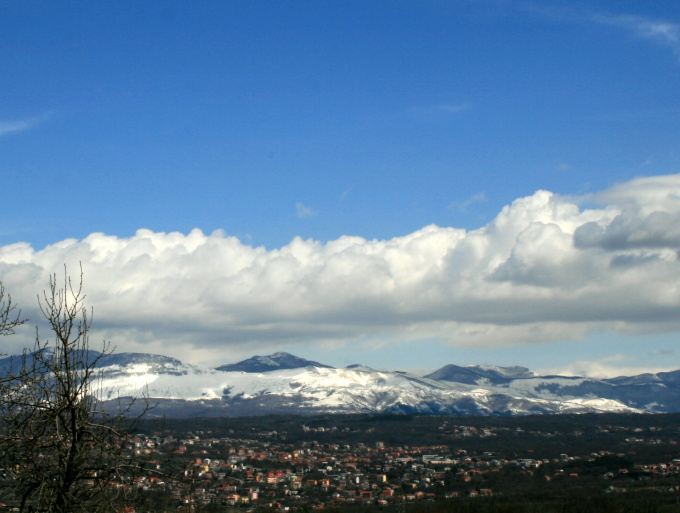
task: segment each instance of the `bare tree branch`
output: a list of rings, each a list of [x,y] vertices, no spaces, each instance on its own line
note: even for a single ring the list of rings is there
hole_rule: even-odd
[[[16,305],[12,301],[11,295],[5,293],[4,285],[0,281],[0,335],[7,335],[14,334],[14,329],[28,321],[21,318],[21,311],[16,309]]]
[[[73,283],[65,268],[63,280],[51,275],[49,287],[39,299],[40,309],[53,335],[52,341],[43,341],[37,328],[33,351],[25,352],[0,385],[3,403],[0,407],[0,461],[11,477],[11,485],[21,511],[31,508],[60,513],[79,511],[115,511],[121,500],[134,491],[133,478],[150,469],[149,461],[130,450],[129,433],[135,422],[129,416],[134,401],[120,402],[117,412],[107,412],[96,385],[97,366],[110,352],[110,344],[103,341],[101,351],[90,350],[89,340],[93,314],[85,307],[82,268],[78,280]],[[22,321],[9,297],[5,300],[4,289],[0,289],[0,333],[9,334]],[[151,407],[145,401],[138,419]]]

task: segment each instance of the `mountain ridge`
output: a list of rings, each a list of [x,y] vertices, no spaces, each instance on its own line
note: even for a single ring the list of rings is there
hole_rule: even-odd
[[[308,415],[323,413],[376,413],[478,415],[514,415],[607,412],[655,413],[680,411],[680,371],[603,379],[574,376],[539,376],[525,367],[471,366],[465,367],[449,364],[425,376],[399,371],[379,371],[360,365],[337,368],[281,352],[212,368],[190,365],[170,357],[140,353],[116,353],[100,358],[96,380],[97,394],[104,401],[130,397],[147,397],[157,405],[152,414],[180,417],[207,416],[235,416],[289,413]]]
[[[286,352],[277,352],[270,355],[264,356],[254,356],[250,358],[236,363],[223,365],[216,368],[216,370],[230,372],[236,371],[247,372],[266,372],[274,370],[280,370],[298,368],[310,366],[326,368],[333,368],[330,366],[298,357]]]

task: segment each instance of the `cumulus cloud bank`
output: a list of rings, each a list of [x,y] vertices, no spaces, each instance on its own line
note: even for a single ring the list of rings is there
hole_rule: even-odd
[[[64,240],[38,251],[24,242],[0,247],[0,279],[32,318],[36,294],[44,288],[51,273],[62,271],[64,263],[74,273],[82,262],[89,304],[95,307],[95,326],[123,350],[145,347],[182,348],[226,348],[247,345],[251,352],[293,342],[328,343],[351,341],[417,340],[436,336],[458,346],[493,347],[579,338],[592,331],[643,333],[680,330],[680,175],[638,178],[588,198],[573,199],[542,190],[505,206],[491,223],[474,231],[431,225],[407,235],[388,240],[371,240],[349,235],[326,243],[298,238],[275,250],[249,246],[219,231],[208,235],[197,229],[188,234],[139,231],[128,239],[95,232],[83,240]]]

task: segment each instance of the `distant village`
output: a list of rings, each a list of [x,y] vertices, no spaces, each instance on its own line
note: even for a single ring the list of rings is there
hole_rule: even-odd
[[[254,432],[251,439],[220,435],[209,429],[180,433],[160,432],[133,437],[130,450],[150,456],[161,471],[169,456],[179,474],[175,479],[153,476],[141,477],[132,485],[168,504],[172,511],[189,512],[211,507],[265,508],[282,512],[299,509],[322,509],[360,505],[387,506],[391,504],[493,497],[507,492],[509,482],[538,479],[545,484],[574,483],[587,479],[595,484],[602,493],[623,493],[640,489],[678,495],[678,480],[663,479],[678,476],[680,459],[615,467],[627,455],[604,450],[583,454],[561,454],[557,457],[545,458],[538,454],[528,457],[507,459],[492,451],[468,451],[456,448],[456,441],[512,435],[510,428],[465,426],[461,417],[458,424],[444,420],[438,429],[446,431],[450,444],[423,446],[390,446],[381,441],[365,443],[358,440],[351,444],[322,443],[314,441],[288,442],[285,431],[270,430]],[[646,428],[606,425],[599,429],[616,431],[633,452],[658,444],[675,444],[675,440],[662,440],[655,437],[664,428],[651,426]],[[330,425],[312,427],[302,424],[302,429],[310,438],[349,429]],[[586,476],[580,474],[578,467],[598,469],[598,462],[608,466]],[[555,433],[535,433],[536,437],[554,437]]]

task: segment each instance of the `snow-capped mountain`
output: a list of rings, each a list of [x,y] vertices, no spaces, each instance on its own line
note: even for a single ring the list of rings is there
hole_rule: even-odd
[[[395,413],[513,415],[550,413],[621,412],[663,412],[680,411],[680,371],[601,380],[581,377],[539,376],[524,367],[460,366],[448,365],[424,377],[404,372],[380,371],[359,365],[335,368],[283,353],[256,357],[214,369],[198,367],[164,356],[135,353],[121,353],[104,356],[100,361],[98,378],[95,383],[103,400],[115,400],[128,397],[148,397],[156,406],[151,414],[180,417],[195,416],[229,416],[277,413],[312,414],[321,413]]]
[[[530,378],[536,376],[533,372],[524,367],[471,366],[463,367],[449,364],[426,376],[431,379],[451,382],[473,384],[479,384],[506,385],[514,379]]]
[[[322,368],[330,368],[330,366],[313,361],[303,359],[285,352],[278,352],[268,356],[255,356],[237,363],[224,365],[216,368],[217,370],[231,372],[239,371],[248,372],[266,372],[274,370],[292,369],[297,368],[311,366]]]

